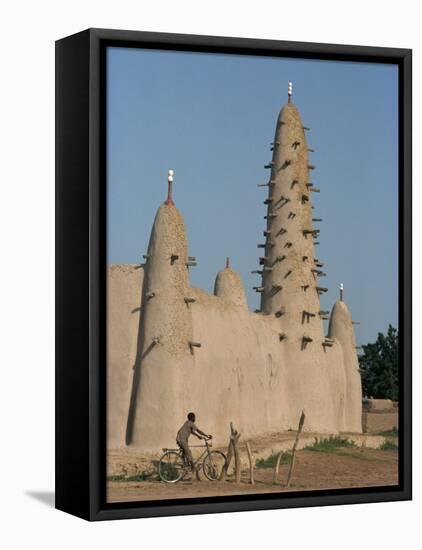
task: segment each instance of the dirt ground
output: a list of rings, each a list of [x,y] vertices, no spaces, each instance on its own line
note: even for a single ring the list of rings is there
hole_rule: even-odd
[[[241,484],[235,485],[231,475],[226,482],[209,482],[201,475],[199,480],[193,479],[172,484],[168,484],[158,481],[155,477],[150,481],[108,481],[107,486],[108,502],[117,502],[155,500],[243,494],[250,493],[265,493],[327,489],[349,488],[394,485],[398,484],[398,451],[386,451],[363,448],[341,448],[331,452],[303,450],[297,452],[294,471],[289,490],[284,487],[290,465],[286,464],[281,466],[277,483],[273,484],[274,472],[273,468],[254,468],[255,485],[249,484],[249,474],[247,470],[242,471]]]

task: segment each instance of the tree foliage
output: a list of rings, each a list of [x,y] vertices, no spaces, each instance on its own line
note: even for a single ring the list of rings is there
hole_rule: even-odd
[[[359,356],[360,369],[362,380],[363,394],[368,397],[398,400],[399,395],[398,374],[398,330],[389,325],[386,335],[379,333],[376,342],[363,345],[363,354]]]

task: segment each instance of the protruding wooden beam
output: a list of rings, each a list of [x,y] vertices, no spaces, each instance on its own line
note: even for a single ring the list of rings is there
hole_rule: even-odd
[[[271,234],[271,230],[264,230],[263,233],[264,236],[269,236]]]
[[[281,255],[283,256],[277,256],[273,263],[273,265],[274,265],[279,262],[284,261],[282,260],[286,259],[286,255]]]
[[[280,342],[286,339],[287,339],[287,335],[284,333],[279,333],[279,340]]]
[[[156,296],[155,292],[151,292],[153,291],[146,293],[146,298],[149,299],[150,299]]]
[[[302,290],[306,292],[306,291],[309,287],[310,285],[308,284],[302,285]]]
[[[295,179],[294,179],[291,184],[290,188],[293,189],[295,185],[299,184],[299,180]]]
[[[175,254],[172,254],[170,260],[171,260],[171,264],[173,265],[175,261],[179,259],[179,255]]]
[[[305,126],[302,127],[304,131],[310,131],[310,128]]]
[[[320,193],[320,189],[319,188],[311,187],[310,190],[311,192]]]
[[[302,313],[302,324],[306,323],[305,322],[309,323],[310,319],[316,316],[316,314],[305,310],[303,310]]]
[[[310,170],[314,170],[315,168],[315,166],[314,165],[310,165],[309,163],[308,168]]]
[[[321,222],[323,221],[322,218],[312,218],[312,221],[315,222]]]
[[[275,204],[277,205],[280,204],[280,206],[277,208],[280,208],[285,205],[289,202],[290,202],[290,198],[282,196],[281,196],[277,202]],[[284,204],[281,204],[279,203],[283,203]]]
[[[316,275],[321,277],[326,276],[326,273],[318,269],[313,269],[315,268],[311,269],[312,273],[316,274]]]
[[[274,198],[272,197],[270,197],[268,198],[264,201],[265,206],[266,205],[271,204],[274,200]]]
[[[303,310],[303,315],[305,315],[307,317],[315,317],[316,315],[315,313],[305,310]]]
[[[268,257],[267,256],[263,256],[259,258],[259,261],[260,265],[264,264],[268,259]]]
[[[195,347],[199,348],[203,345],[202,344],[198,342],[190,341],[189,344],[190,348],[194,348]]]
[[[285,314],[285,312],[284,308],[281,309],[275,312],[275,316],[278,318]]]
[[[302,337],[302,340],[301,349],[304,350],[308,344],[312,342],[314,340],[310,337],[305,335],[305,336]]]
[[[186,304],[195,303],[196,301],[196,299],[191,297],[185,297],[184,300]]]
[[[292,242],[289,241],[285,243],[284,248],[288,248],[292,247]]]
[[[252,269],[251,274],[257,274],[261,275],[263,274],[263,270],[253,270]]]
[[[331,347],[335,344],[334,343],[333,341],[329,341],[325,340],[322,342],[322,346],[325,348],[326,347]]]
[[[276,237],[284,234],[288,232],[287,231],[286,229],[282,227],[283,228],[279,228],[281,229],[277,232]]]
[[[161,340],[160,337],[156,336],[158,337],[153,337],[151,343],[152,346],[154,346],[160,343]]]
[[[317,286],[316,289],[319,295],[320,294],[321,294],[328,291],[328,288],[322,287]]]
[[[146,261],[147,260],[151,258],[153,256],[150,254],[144,254],[143,257]]]
[[[285,279],[289,277],[292,272],[292,270],[289,270],[284,276]]]
[[[299,145],[300,145],[300,141],[294,141],[292,144],[292,148],[296,150]]]
[[[304,204],[309,201],[309,196],[307,195],[302,195],[301,201],[303,205]]]
[[[264,165],[264,169],[268,169],[272,168],[273,165],[274,167],[274,162],[272,161],[270,162],[266,165]]]
[[[315,152],[315,149],[311,148],[306,149],[309,151],[307,152]]]
[[[260,293],[264,292],[265,288],[263,287],[253,287],[253,288],[256,292],[260,292]]]
[[[277,217],[279,215],[276,213],[269,213],[268,215],[264,216],[264,219],[273,218]]]
[[[189,261],[184,264],[188,267],[190,267],[197,266],[197,262],[195,261]]]

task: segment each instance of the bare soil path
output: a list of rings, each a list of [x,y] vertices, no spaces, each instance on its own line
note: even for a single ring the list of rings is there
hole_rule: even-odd
[[[278,483],[273,485],[273,469],[255,469],[255,485],[249,485],[247,471],[242,472],[241,483],[236,485],[230,476],[226,482],[210,482],[203,479],[199,480],[182,481],[175,484],[166,484],[153,478],[149,481],[108,481],[107,486],[108,502],[121,502],[172,499],[257,493],[269,493],[280,492],[381,486],[398,484],[398,453],[394,451],[386,451],[363,448],[343,448],[330,452],[322,452],[303,450],[297,452],[295,468],[290,488],[286,489],[283,485],[287,477],[288,465],[281,465]]]

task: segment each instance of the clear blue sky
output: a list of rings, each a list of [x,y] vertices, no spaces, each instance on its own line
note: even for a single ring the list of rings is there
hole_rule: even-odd
[[[305,126],[309,126],[308,144],[317,151],[311,154],[311,162],[317,166],[311,178],[322,193],[313,195],[315,217],[323,217],[317,257],[325,263],[327,293],[322,298],[323,309],[330,309],[338,296],[338,283],[345,283],[345,298],[354,319],[361,322],[356,331],[358,344],[370,342],[391,323],[397,327],[398,295],[398,114],[397,107],[398,73],[396,67],[388,65],[155,51],[111,47],[108,51],[108,133],[107,156],[108,210],[108,263],[137,263],[146,251],[155,212],[166,196],[168,167],[175,169],[174,199],[185,219],[190,254],[197,256],[198,266],[191,269],[191,284],[212,292],[215,275],[224,265],[226,256],[230,256],[233,268],[241,274],[251,310],[257,308],[259,299],[251,287],[260,280],[249,272],[257,268],[259,252],[256,244],[263,241],[266,189],[256,185],[268,179],[268,171],[262,167],[271,159],[270,147],[279,110],[287,100],[287,80],[293,81],[293,101],[300,110]]]

